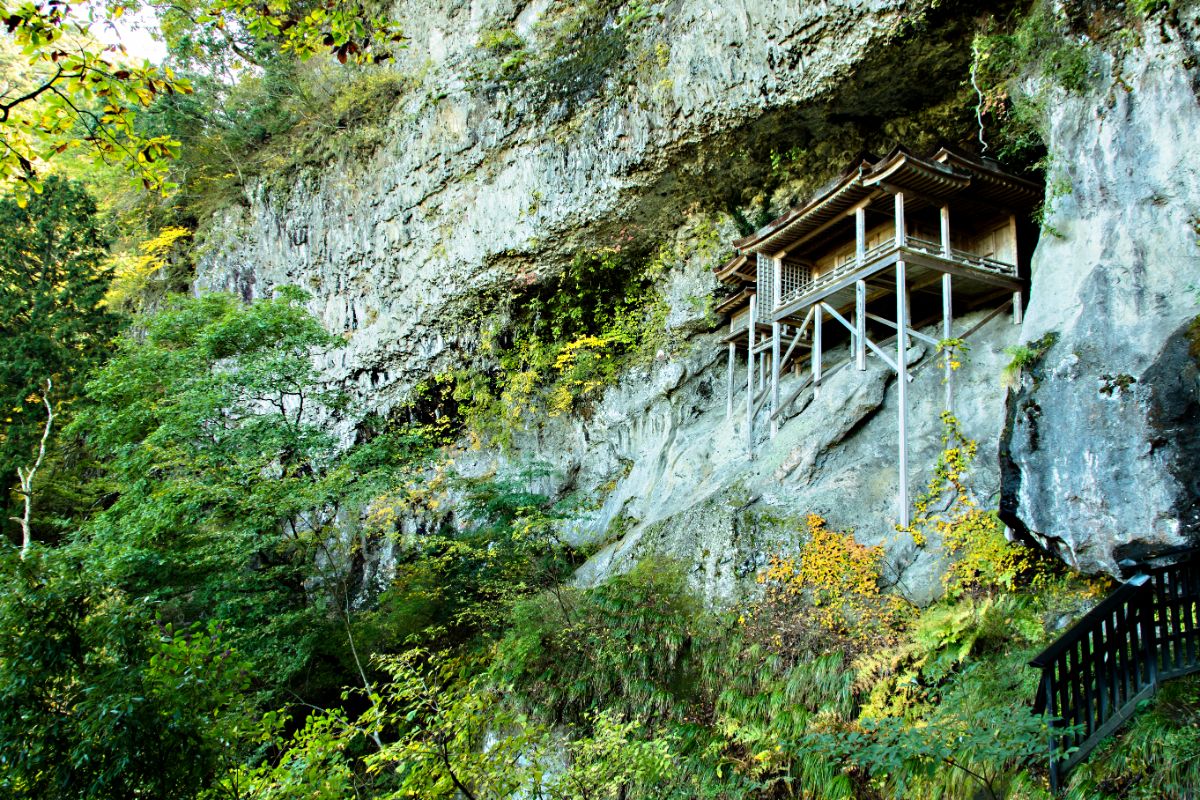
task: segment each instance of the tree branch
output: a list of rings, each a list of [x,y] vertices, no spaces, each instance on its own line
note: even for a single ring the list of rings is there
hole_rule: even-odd
[[[46,450],[46,444],[52,428],[54,417],[53,407],[49,399],[52,388],[52,381],[48,378],[45,383],[45,390],[41,399],[47,410],[47,417],[40,443],[37,457],[33,465],[29,469],[17,468],[20,485],[19,493],[23,496],[23,516],[10,518],[21,526],[22,533],[22,546],[20,552],[20,558],[25,559],[32,542],[31,525],[32,488],[35,476],[43,462]]]
[[[63,70],[61,66],[57,66],[56,74],[40,86],[23,95],[15,98],[11,101],[6,103],[0,103],[0,123],[7,122],[9,118],[11,110],[22,103],[35,99],[43,93],[52,90],[55,84],[63,75]]]

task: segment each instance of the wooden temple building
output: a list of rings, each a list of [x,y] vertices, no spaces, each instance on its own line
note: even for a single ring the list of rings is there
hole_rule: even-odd
[[[1004,171],[997,165],[944,149],[925,159],[899,148],[882,158],[861,156],[812,199],[735,243],[737,256],[716,270],[718,279],[733,291],[715,310],[729,319],[727,415],[734,416],[738,354],[746,353],[746,442],[752,458],[758,420],[763,412],[773,438],[786,410],[808,387],[818,392],[823,379],[844,366],[865,370],[868,357],[877,358],[898,374],[899,435],[898,450],[900,524],[909,524],[907,437],[908,350],[913,339],[936,347],[941,341],[964,339],[996,315],[1011,308],[1014,324],[1022,322],[1022,300],[1036,228],[1029,223],[1030,212],[1044,196],[1042,186]],[[955,313],[991,307],[993,312],[968,332],[955,329]],[[848,345],[849,357],[836,364],[826,362],[826,354],[838,344]],[[798,377],[786,398],[781,398],[781,379],[790,372]],[[939,338],[918,330],[940,322]],[[950,368],[947,363],[946,404],[951,402]]]

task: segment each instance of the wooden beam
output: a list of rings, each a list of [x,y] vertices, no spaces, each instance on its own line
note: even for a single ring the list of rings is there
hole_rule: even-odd
[[[910,522],[909,500],[907,481],[907,386],[908,380],[907,357],[907,341],[903,333],[908,327],[906,295],[906,266],[904,260],[899,260],[896,269],[897,317],[898,415],[898,470],[899,476],[898,497],[900,526],[908,526]],[[897,219],[898,229],[902,222],[903,205],[902,195],[897,194]]]
[[[865,281],[856,281],[855,330],[855,344],[854,351],[856,368],[860,371],[866,371],[866,286]]]
[[[961,338],[966,339],[979,330],[985,325],[1001,314],[1013,304],[1010,299],[991,312],[966,332],[962,334]]]
[[[813,331],[813,345],[811,353],[811,369],[815,387],[819,390],[822,380],[823,320],[822,310],[820,306],[814,306]]]
[[[753,399],[754,395],[754,366],[755,356],[754,349],[756,325],[757,299],[753,293],[750,297],[748,335],[747,388],[747,400],[746,441],[748,457],[752,460],[754,456],[753,446],[754,442],[753,424],[755,412]]]
[[[772,322],[771,382],[770,384],[771,392],[772,413],[770,427],[770,436],[773,440],[778,435],[778,425],[774,412],[778,409],[779,397],[780,355],[780,322]]]
[[[1021,282],[1017,279],[974,268],[961,265],[936,255],[911,250],[907,250],[899,256],[908,263],[951,274],[955,276],[983,283],[1007,287],[1013,290],[1020,290]]]
[[[942,276],[942,334],[943,340],[950,340],[952,336],[952,320],[953,316],[952,297],[952,276],[945,272]],[[944,366],[944,398],[945,410],[948,412],[952,411],[952,402],[953,398],[952,387],[953,369],[949,352],[943,354]],[[948,242],[948,210],[943,206],[944,225],[945,229],[944,236]]]
[[[865,206],[855,209],[856,256],[856,262],[858,267],[864,267],[866,260],[866,231]]]
[[[734,405],[735,375],[736,347],[736,343],[730,342],[728,346],[727,390],[727,420],[732,420]]]
[[[950,210],[948,205],[943,205],[940,210],[940,231],[942,250],[943,257],[952,258],[952,248],[950,228]]]
[[[781,318],[791,315],[802,309],[814,304],[846,288],[859,280],[865,280],[883,271],[892,265],[899,256],[894,250],[890,255],[872,263],[863,271],[856,271],[822,288],[818,294],[799,299],[780,310],[777,316]]]
[[[919,331],[910,327],[907,331],[908,336],[916,338],[935,347],[939,344],[938,340]],[[881,316],[869,313],[868,318],[885,325],[897,331],[896,323]]]
[[[772,259],[772,279],[771,296],[772,300],[771,307],[772,312],[779,307],[781,300],[782,262],[781,258],[776,257]]]
[[[811,306],[801,325],[797,330],[796,334],[781,361],[781,365],[786,364],[793,351],[799,343],[804,331],[810,323],[815,309],[816,308]]]

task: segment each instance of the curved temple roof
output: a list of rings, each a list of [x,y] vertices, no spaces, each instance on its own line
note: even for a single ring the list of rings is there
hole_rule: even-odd
[[[898,147],[881,160],[868,155],[860,158],[805,205],[791,210],[755,233],[734,242],[742,257],[751,253],[775,254],[784,251],[836,221],[861,203],[900,192],[938,202],[960,199],[1017,212],[1028,211],[1041,200],[1043,192],[1039,184],[1003,171],[997,166],[971,158],[944,147],[930,158],[920,158]],[[731,269],[731,262],[716,270],[721,280],[728,280],[741,266]]]

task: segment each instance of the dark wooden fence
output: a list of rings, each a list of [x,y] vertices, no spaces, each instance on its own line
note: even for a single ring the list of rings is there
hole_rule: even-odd
[[[1053,718],[1049,747],[1049,767],[1052,790],[1057,791],[1067,773],[1133,714],[1139,702],[1153,695],[1161,681],[1200,670],[1200,547],[1172,554],[1177,563],[1144,569],[1125,582],[1029,663],[1043,672],[1034,709]]]

